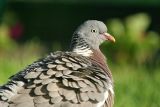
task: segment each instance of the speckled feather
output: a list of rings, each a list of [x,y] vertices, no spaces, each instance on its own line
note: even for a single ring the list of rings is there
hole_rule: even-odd
[[[109,78],[104,71],[98,64],[93,63],[91,59],[70,52],[55,52],[57,53],[52,53],[45,58],[38,61],[35,63],[40,63],[41,66],[36,66],[33,68],[29,70],[30,66],[34,65],[30,65],[27,69],[27,73],[26,70],[25,70],[20,73],[19,74],[12,77],[13,79],[9,82],[10,84],[13,80],[16,84],[16,82],[20,82],[18,78],[22,78],[26,81],[24,86],[20,87],[17,88],[19,88],[17,93],[14,93],[12,88],[10,89],[8,84],[4,85],[3,88],[1,89],[1,93],[4,93],[2,89],[8,89],[11,93],[15,94],[14,95],[13,97],[12,94],[7,94],[3,96],[1,94],[1,100],[3,101],[2,97],[7,97],[5,98],[4,103],[6,100],[9,105],[15,105],[27,102],[30,103],[34,103],[26,106],[31,107],[37,107],[33,105],[39,105],[39,107],[41,103],[46,103],[53,106],[58,103],[63,102],[63,105],[68,104],[73,106],[76,105],[79,107],[85,103],[83,102],[85,102],[89,103],[90,107],[96,106],[98,102],[103,100],[102,97],[98,97],[97,94],[98,94],[103,97],[104,92],[109,90],[108,85],[113,83],[109,80]],[[67,66],[67,63],[70,63],[74,66]],[[55,73],[48,73],[48,71],[52,72],[53,71]],[[76,61],[72,61],[71,59],[72,58]],[[61,66],[62,67],[58,68],[57,67],[57,66]],[[60,74],[57,77],[56,74]],[[91,94],[87,95],[89,94],[87,93],[93,93]],[[19,106],[14,106],[17,107]],[[61,106],[56,106],[59,107]]]

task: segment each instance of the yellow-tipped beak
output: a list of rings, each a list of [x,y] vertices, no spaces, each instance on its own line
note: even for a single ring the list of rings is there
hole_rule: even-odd
[[[105,36],[107,40],[112,41],[110,42],[115,42],[116,41],[114,37],[108,33],[104,33]]]

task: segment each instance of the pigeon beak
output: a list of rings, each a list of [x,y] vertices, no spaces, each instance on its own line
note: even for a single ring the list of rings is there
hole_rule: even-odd
[[[104,33],[103,35],[104,35],[106,39],[112,42],[115,42],[116,41],[114,37],[108,33]]]

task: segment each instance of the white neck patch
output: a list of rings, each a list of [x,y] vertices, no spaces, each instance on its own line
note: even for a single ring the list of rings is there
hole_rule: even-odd
[[[87,57],[92,55],[93,52],[92,51],[90,48],[82,47],[78,47],[74,49],[73,48],[73,52],[74,52],[81,55],[86,56],[87,56]]]

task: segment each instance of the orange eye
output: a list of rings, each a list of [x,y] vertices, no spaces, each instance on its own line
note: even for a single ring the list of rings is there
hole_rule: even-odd
[[[93,33],[96,33],[98,31],[95,29],[91,29],[92,34]]]

